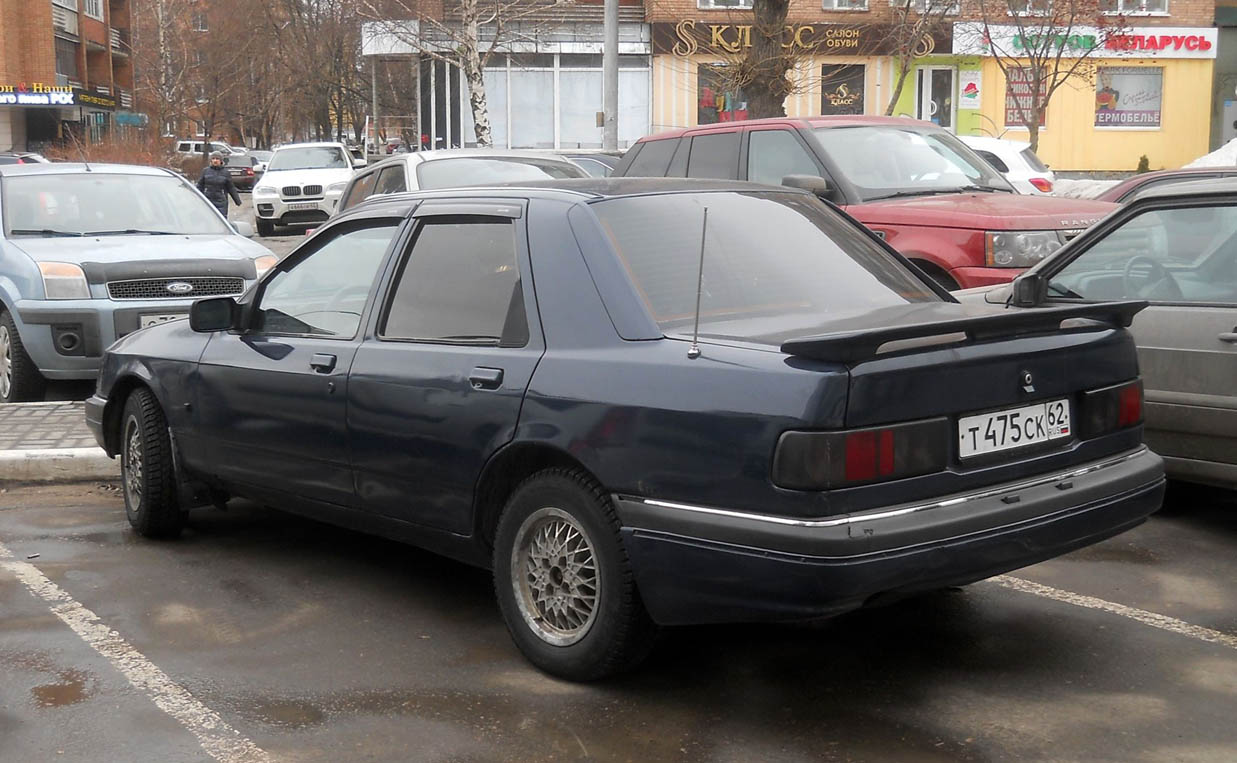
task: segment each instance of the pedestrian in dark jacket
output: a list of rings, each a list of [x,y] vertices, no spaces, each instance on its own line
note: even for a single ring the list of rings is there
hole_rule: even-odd
[[[238,192],[229,175],[223,165],[223,157],[217,154],[211,157],[209,166],[205,168],[197,183],[197,187],[225,218],[227,218],[229,195],[237,206],[241,205],[241,200]]]

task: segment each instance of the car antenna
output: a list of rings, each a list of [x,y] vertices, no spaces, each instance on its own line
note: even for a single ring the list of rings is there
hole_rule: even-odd
[[[708,208],[704,206],[703,215],[700,252],[694,323],[692,342],[687,354],[688,359],[697,359],[701,354],[698,342],[701,296],[702,290],[703,267],[707,229]]]
[[[67,131],[70,137],[73,141],[79,153],[86,171],[91,172],[92,170],[88,163],[83,146],[75,134],[72,129]]]

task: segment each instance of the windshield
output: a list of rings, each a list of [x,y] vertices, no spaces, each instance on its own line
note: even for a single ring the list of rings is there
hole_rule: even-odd
[[[691,333],[696,309],[697,284],[700,277],[700,335],[752,339],[780,335],[802,335],[842,315],[913,302],[940,301],[939,297],[895,258],[816,199],[801,193],[755,192],[688,193],[628,197],[599,202],[592,206],[652,315],[666,333]],[[701,277],[701,236],[705,208],[708,213]]]
[[[191,234],[228,234],[233,233],[209,203],[193,188],[178,178],[166,176],[111,174],[97,171],[87,173],[10,176],[4,179],[2,205],[6,234],[13,237],[34,236],[140,233]]]
[[[872,126],[817,128],[814,132],[825,153],[857,189],[865,202],[900,195],[915,195],[981,189],[1013,192],[1012,186],[953,136],[942,131],[925,131],[916,128],[883,125]]]
[[[351,161],[340,147],[326,146],[316,147],[291,147],[277,150],[271,159],[268,167],[268,171],[315,169],[348,169],[352,167]]]
[[[417,167],[419,189],[432,189],[485,184],[588,177],[587,173],[576,165],[565,162],[516,157],[483,157],[479,156],[432,160],[420,163]]]

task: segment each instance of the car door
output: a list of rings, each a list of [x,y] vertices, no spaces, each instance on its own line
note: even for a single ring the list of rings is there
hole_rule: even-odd
[[[213,334],[199,362],[195,425],[218,478],[254,491],[278,491],[329,504],[351,505],[354,495],[346,432],[347,374],[360,340],[361,320],[381,264],[401,224],[399,219],[377,218],[344,223],[321,233],[263,280],[245,330]]]
[[[472,493],[485,461],[513,436],[525,391],[544,347],[534,308],[523,202],[466,203],[425,201],[417,211],[411,247],[404,253],[374,321],[374,336],[358,350],[349,378],[348,431],[361,507],[380,515],[461,534],[471,533]]]
[[[1092,300],[1147,299],[1152,305],[1137,316],[1131,329],[1137,344],[1146,400],[1146,442],[1168,460],[1170,473],[1186,476],[1237,464],[1237,318],[1237,199],[1160,202],[1142,205],[1113,229],[1050,276],[1050,293]]]

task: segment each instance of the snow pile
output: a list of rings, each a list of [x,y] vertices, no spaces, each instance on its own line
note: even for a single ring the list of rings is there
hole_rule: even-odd
[[[1114,180],[1078,179],[1058,178],[1054,180],[1053,195],[1070,198],[1092,199],[1096,197],[1120,181]]]
[[[1186,168],[1228,167],[1237,166],[1237,139],[1233,139],[1218,149],[1195,160],[1185,165]]]

